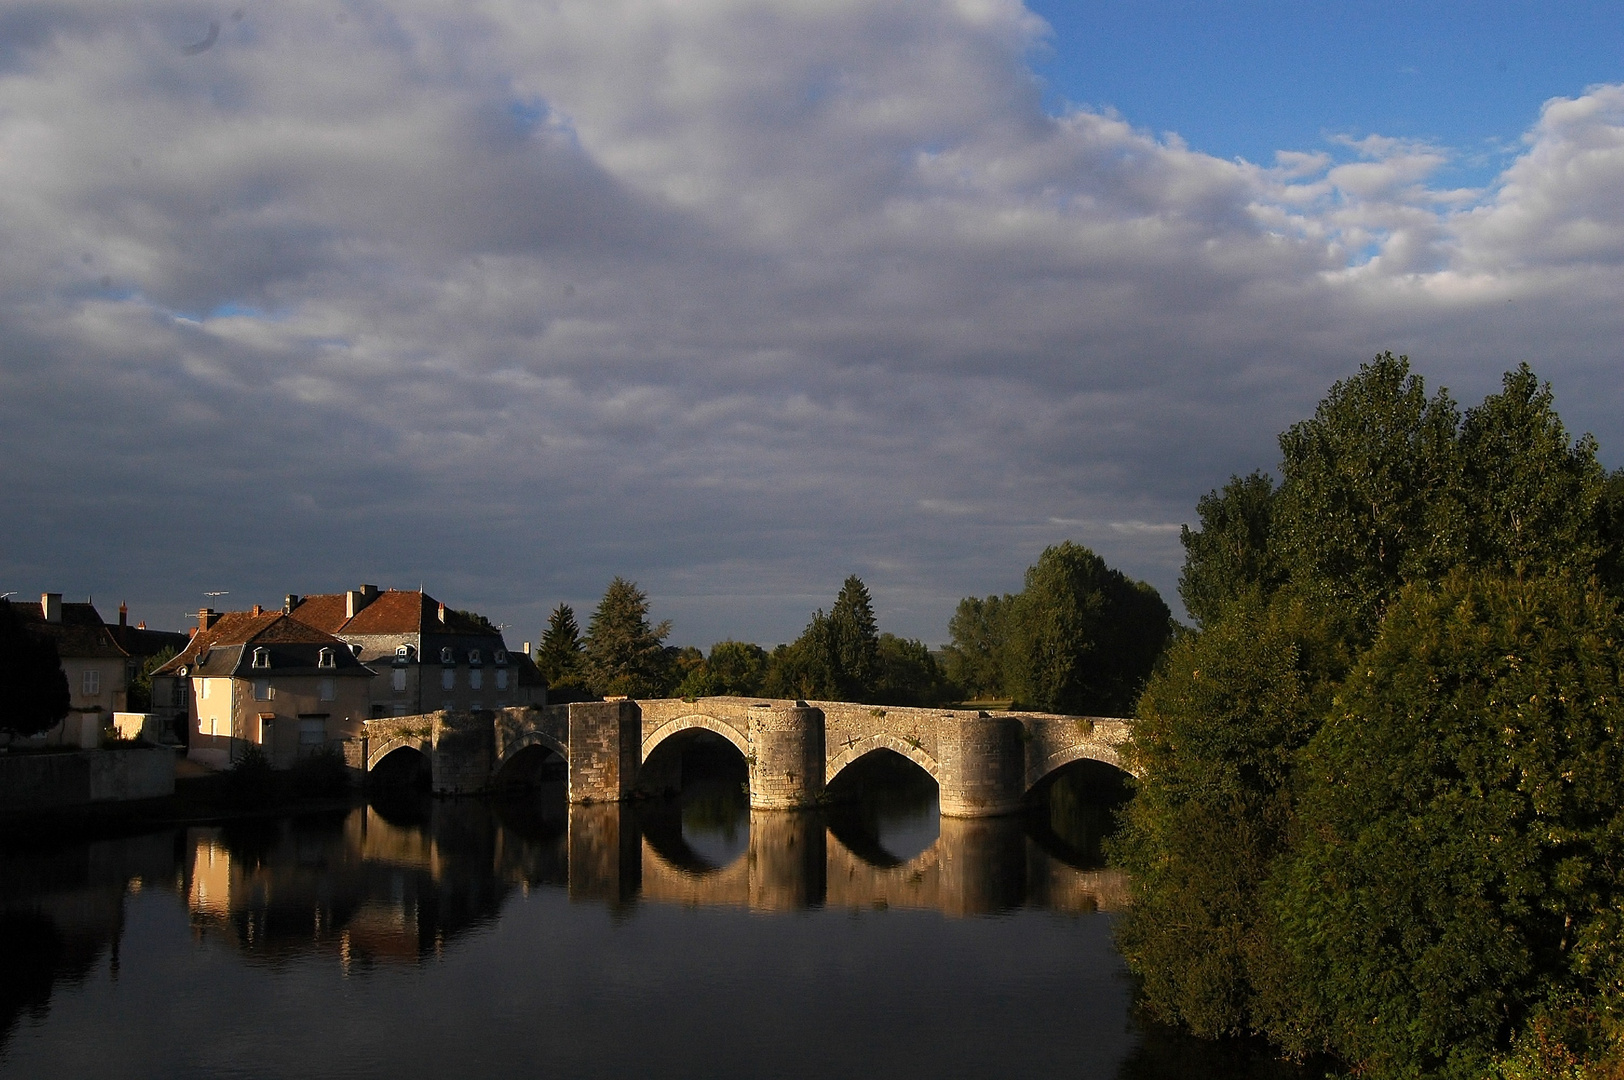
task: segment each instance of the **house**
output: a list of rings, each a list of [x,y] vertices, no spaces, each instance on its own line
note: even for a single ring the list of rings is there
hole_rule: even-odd
[[[219,614],[207,608],[199,612],[199,626],[184,650],[154,673],[155,689],[161,680],[179,680],[187,705],[189,758],[220,768],[239,758],[248,744],[261,747],[275,768],[283,768],[338,741],[359,736],[370,709],[369,688],[375,673],[360,662],[345,642],[276,611],[264,611],[257,606],[250,611]]]
[[[91,748],[98,745],[115,712],[126,707],[129,655],[110,635],[107,627],[92,603],[64,603],[60,593],[43,593],[38,605],[28,602],[11,604],[27,633],[54,640],[70,692],[70,712],[64,720],[36,739],[47,744]]]
[[[184,739],[186,704],[180,692],[180,681],[172,678],[165,680],[161,688],[154,683],[143,686],[142,678],[143,668],[154,658],[166,653],[177,654],[186,647],[190,636],[184,633],[150,630],[144,622],[129,626],[127,604],[120,603],[117,624],[107,624],[107,632],[128,656],[126,682],[129,707],[157,716],[167,738],[172,737]]]
[[[379,673],[371,688],[371,717],[410,715],[441,710],[467,711],[546,703],[546,687],[537,672],[524,672],[519,656],[509,653],[501,633],[482,620],[457,612],[421,590],[379,590],[375,585],[366,585],[343,593],[285,597],[283,610],[290,618],[337,637],[350,645],[359,660]]]

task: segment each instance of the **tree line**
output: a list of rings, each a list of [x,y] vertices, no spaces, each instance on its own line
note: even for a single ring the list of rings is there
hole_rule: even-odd
[[[1290,1054],[1331,1053],[1360,1075],[1387,1077],[1624,1077],[1624,610],[1624,473],[1605,473],[1592,438],[1569,439],[1549,390],[1526,365],[1505,375],[1501,391],[1463,413],[1443,390],[1430,395],[1405,358],[1383,354],[1331,390],[1312,416],[1280,435],[1280,481],[1260,472],[1237,478],[1198,501],[1199,528],[1185,530],[1180,594],[1198,627],[1172,644],[1140,698],[1130,759],[1141,777],[1116,849],[1135,880],[1136,902],[1118,926],[1119,942],[1152,1014],[1205,1036],[1261,1032]]]
[[[869,590],[857,575],[848,576],[827,612],[817,609],[797,640],[768,651],[757,644],[730,640],[715,643],[707,656],[697,648],[665,646],[670,622],[650,623],[648,596],[634,583],[617,576],[610,584],[583,633],[570,604],[554,608],[534,659],[549,684],[549,699],[556,702],[611,695],[643,697],[740,695],[928,707],[967,700],[1007,700],[1016,705],[1045,711],[1118,715],[1130,708],[1174,626],[1169,609],[1150,585],[1128,579],[1086,548],[1069,542],[1047,549],[1028,573],[1021,594],[964,599],[949,626],[951,641],[939,657],[922,642],[879,631]]]

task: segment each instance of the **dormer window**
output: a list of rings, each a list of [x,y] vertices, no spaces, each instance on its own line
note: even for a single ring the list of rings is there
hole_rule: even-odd
[[[468,656],[468,661],[470,665],[478,665],[482,663],[481,654],[478,649],[470,649]]]
[[[506,650],[501,648],[494,650],[493,657],[494,663],[500,666],[507,664],[508,658]]]
[[[318,661],[318,666],[322,668],[332,668],[336,667],[336,657],[331,648],[327,647],[323,647],[319,650]]]
[[[255,647],[252,656],[252,667],[257,669],[270,668],[270,658],[268,649],[263,647]]]
[[[452,647],[446,646],[441,649],[440,654],[440,661],[442,665],[453,665],[455,661]]]
[[[351,644],[348,647],[353,657],[359,658],[362,652],[362,646],[357,643]]]
[[[395,655],[395,663],[401,665],[409,664],[412,662],[415,650],[409,645],[403,644],[397,647]]]

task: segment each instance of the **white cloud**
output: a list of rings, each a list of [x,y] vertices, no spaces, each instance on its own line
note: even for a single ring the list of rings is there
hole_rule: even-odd
[[[1434,189],[1445,150],[1375,137],[1281,152],[1271,168],[1215,159],[1105,113],[1046,116],[1026,62],[1044,27],[1016,3],[502,2],[251,5],[240,20],[199,0],[113,9],[90,1],[16,5],[1,14],[0,199],[0,475],[11,509],[0,526],[0,588],[124,591],[170,609],[223,582],[246,602],[370,581],[417,583],[524,627],[561,599],[589,605],[611,573],[627,573],[672,602],[681,639],[786,638],[849,571],[868,574],[888,629],[937,640],[956,596],[1012,589],[1043,545],[1071,536],[1170,593],[1180,559],[1176,530],[1201,491],[1274,458],[1273,436],[1364,358],[1391,346],[1468,398],[1524,357],[1554,381],[1572,424],[1617,445],[1619,253],[1624,250],[1624,87],[1551,102],[1499,183],[1486,193]],[[213,20],[222,28],[210,49],[187,56]]]

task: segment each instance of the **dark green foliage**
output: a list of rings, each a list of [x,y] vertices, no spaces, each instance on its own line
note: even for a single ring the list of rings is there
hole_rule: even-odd
[[[1261,1031],[1294,1053],[1329,1048],[1369,1076],[1623,1076],[1624,1046],[1624,763],[1618,749],[1624,624],[1606,590],[1619,588],[1624,567],[1624,477],[1603,475],[1591,438],[1570,441],[1543,386],[1526,366],[1505,375],[1503,390],[1461,416],[1445,393],[1429,396],[1404,359],[1385,354],[1333,389],[1311,418],[1284,433],[1280,489],[1256,473],[1202,499],[1199,531],[1187,533],[1182,594],[1203,629],[1176,643],[1146,689],[1130,754],[1141,775],[1119,852],[1135,873],[1139,900],[1119,929],[1151,1012],[1204,1034]]]
[[[655,698],[667,696],[672,686],[670,666],[662,641],[671,632],[668,620],[652,627],[648,621],[648,597],[633,583],[617,576],[609,585],[590,621],[584,647],[584,671],[588,687],[597,695],[623,695],[635,698]]]
[[[7,600],[0,599],[0,730],[18,737],[25,737],[47,731],[67,716],[71,701],[66,675],[62,670],[54,640],[29,634]]]
[[[132,711],[148,711],[151,707],[151,690],[152,674],[170,660],[177,654],[177,649],[172,646],[167,646],[144,661],[137,675],[132,679],[127,692],[128,707]]]
[[[485,616],[475,611],[463,609],[453,609],[451,613],[471,622],[481,629],[490,633],[499,634],[501,630]]]
[[[1199,532],[1182,527],[1181,540],[1187,554],[1178,592],[1191,616],[1199,626],[1219,616],[1228,604],[1255,590],[1267,596],[1281,583],[1282,574],[1268,547],[1276,491],[1271,478],[1259,471],[1244,477],[1232,477],[1222,490],[1211,492],[1197,501]]]
[[[920,641],[900,638],[889,633],[882,633],[878,640],[880,676],[871,700],[877,704],[924,707],[938,705],[959,699],[960,692],[947,678],[927,647]]]
[[[764,683],[766,694],[779,697],[859,702],[870,702],[878,688],[881,675],[878,634],[870,596],[862,580],[855,575],[848,576],[829,614],[818,609],[797,641],[773,651]]]
[[[877,689],[880,677],[879,637],[869,592],[859,576],[851,575],[845,581],[828,616],[826,645],[830,685],[834,691],[833,699],[860,702],[870,700]]]
[[[584,650],[572,605],[560,603],[551,613],[546,629],[543,633],[534,659],[538,670],[548,684],[548,700],[556,704],[594,698],[586,683]]]
[[[1302,841],[1285,878],[1281,908],[1287,945],[1297,956],[1334,1051],[1381,1075],[1417,1070],[1461,1077],[1478,1075],[1535,999],[1567,990],[1595,991],[1597,975],[1620,970],[1624,857],[1624,758],[1616,736],[1624,727],[1624,702],[1620,698],[1624,625],[1615,604],[1568,578],[1516,579],[1461,571],[1438,586],[1413,585],[1394,603],[1370,652],[1361,657],[1305,758],[1309,785],[1301,801]]]
[[[1169,610],[1152,587],[1130,580],[1085,547],[1068,542],[1047,549],[1026,573],[1025,590],[1010,603],[1003,663],[1006,690],[1023,705],[1045,711],[1091,715],[1128,715],[1151,669],[1173,632]]]
[[[294,788],[299,794],[312,797],[338,797],[346,793],[350,786],[352,776],[342,751],[335,746],[326,745],[309,755],[298,760],[290,771]]]
[[[225,792],[228,799],[239,804],[252,805],[262,804],[272,799],[274,788],[274,774],[270,760],[261,747],[255,744],[243,744],[236,760],[226,774]]]
[[[1125,957],[1143,976],[1144,1003],[1156,1016],[1209,1037],[1259,1029],[1279,998],[1287,994],[1260,891],[1285,843],[1291,817],[1290,782],[1296,751],[1307,743],[1345,663],[1339,642],[1341,628],[1318,617],[1306,603],[1283,595],[1268,605],[1255,595],[1238,599],[1208,631],[1175,641],[1141,697],[1129,761],[1145,780],[1128,809],[1117,852],[1134,875],[1137,899],[1120,924],[1119,938]]]
[[[960,602],[948,625],[950,642],[943,650],[944,666],[947,677],[970,699],[989,699],[1001,697],[1004,693],[1003,654],[1007,638],[1007,616],[1013,597],[992,595],[985,598],[967,597]]]
[[[768,666],[768,654],[759,646],[752,643],[724,641],[714,644],[708,657],[688,670],[677,691],[679,696],[690,697],[717,696],[758,696],[762,694]]]
[[[1336,384],[1311,419],[1296,424],[1280,436],[1283,481],[1274,506],[1270,549],[1290,577],[1306,590],[1322,591],[1328,601],[1350,606],[1369,623],[1404,581],[1436,574],[1459,561],[1464,553],[1463,514],[1456,482],[1459,465],[1455,442],[1459,418],[1455,405],[1443,391],[1428,399],[1422,378],[1410,374],[1408,359],[1384,352],[1350,379]]]

